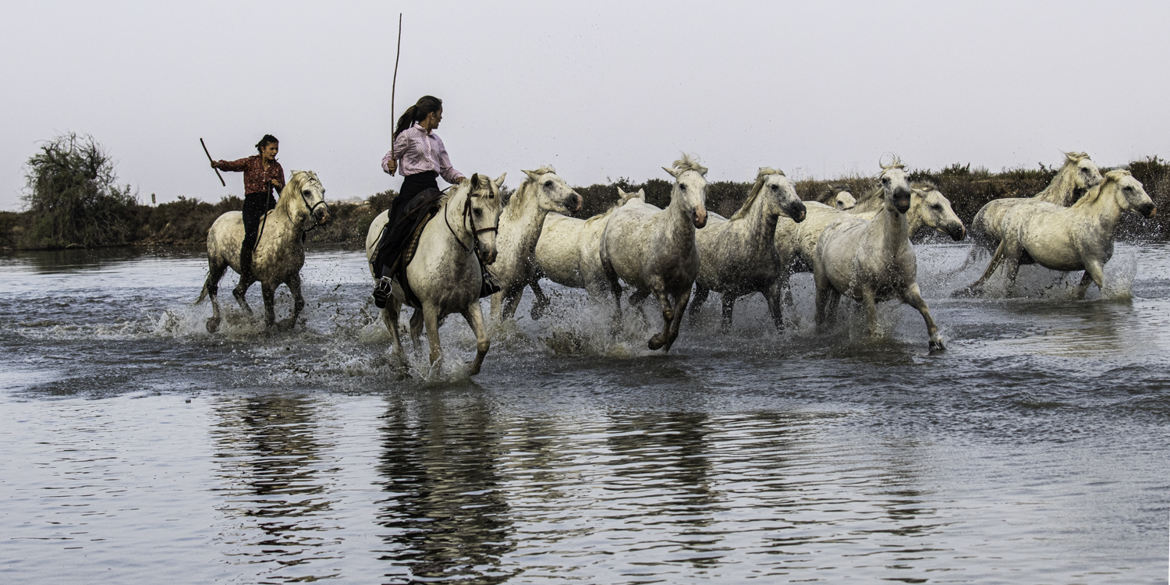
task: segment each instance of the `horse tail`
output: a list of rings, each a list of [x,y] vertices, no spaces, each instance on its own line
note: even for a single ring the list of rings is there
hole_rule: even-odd
[[[198,297],[192,304],[197,305],[203,302],[207,298],[208,294],[208,289],[206,281]]]

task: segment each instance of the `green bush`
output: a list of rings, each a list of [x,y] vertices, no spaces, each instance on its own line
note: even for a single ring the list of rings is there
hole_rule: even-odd
[[[73,133],[60,136],[46,143],[27,162],[27,191],[23,198],[28,207],[28,225],[22,236],[24,247],[35,248],[92,247],[125,244],[133,238],[136,201],[129,186],[117,187],[112,160],[91,136],[79,136]]]

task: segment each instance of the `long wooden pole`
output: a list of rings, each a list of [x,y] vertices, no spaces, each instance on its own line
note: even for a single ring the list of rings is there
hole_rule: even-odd
[[[209,153],[204,141],[201,137],[200,139],[201,144],[209,161],[214,165],[214,161]],[[226,183],[221,175],[218,170],[213,165],[213,170],[214,170],[222,185],[226,188]]]
[[[391,111],[391,118],[392,138],[393,140],[393,132],[396,124],[396,120],[394,116],[395,112],[396,81],[400,56],[402,24],[402,13],[399,14],[399,21],[397,43],[395,64],[392,82]],[[391,151],[393,151],[393,145],[391,145]]]

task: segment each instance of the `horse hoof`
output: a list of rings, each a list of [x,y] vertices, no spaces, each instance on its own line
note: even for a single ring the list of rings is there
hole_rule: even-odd
[[[215,318],[209,318],[206,322],[206,329],[209,333],[213,334],[217,332],[220,323],[219,319]]]
[[[662,334],[656,334],[648,341],[648,346],[650,350],[657,350],[661,348],[665,345],[665,340]]]
[[[946,351],[945,350],[945,346],[941,340],[932,340],[929,344],[929,353],[932,355]]]
[[[982,291],[977,288],[968,286],[968,287],[961,288],[953,292],[951,296],[953,298],[972,298],[980,295]]]

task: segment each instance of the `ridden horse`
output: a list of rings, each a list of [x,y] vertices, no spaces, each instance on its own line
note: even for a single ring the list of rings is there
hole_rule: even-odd
[[[545,166],[533,171],[523,171],[527,178],[509,198],[500,217],[499,230],[496,241],[497,255],[491,271],[501,289],[491,296],[491,316],[495,321],[512,318],[526,285],[536,280],[537,272],[534,257],[535,250],[542,235],[542,229],[549,211],[567,214],[580,210],[583,198],[559,176],[551,166]]]
[[[940,335],[916,282],[916,258],[909,238],[910,234],[906,214],[911,207],[912,192],[903,166],[897,160],[885,167],[880,177],[883,193],[883,210],[872,220],[856,217],[843,217],[825,228],[818,240],[813,266],[816,289],[816,322],[819,329],[834,315],[841,296],[847,295],[861,302],[866,310],[870,335],[877,332],[877,302],[896,298],[918,310],[926,323],[931,353],[945,349]]]
[[[765,296],[776,327],[782,329],[780,275],[774,256],[774,231],[778,219],[782,214],[795,222],[803,221],[806,214],[805,206],[798,196],[793,183],[782,171],[770,168],[760,168],[751,191],[739,210],[728,220],[713,214],[709,215],[709,224],[695,235],[699,253],[700,269],[695,281],[695,292],[690,311],[692,316],[697,314],[711,290],[720,292],[722,301],[722,328],[725,332],[732,323],[734,302],[737,298],[757,291]]]
[[[680,323],[699,269],[699,255],[695,240],[696,229],[702,228],[708,222],[705,202],[707,182],[704,177],[707,169],[685,154],[670,168],[663,168],[675,179],[668,208],[661,209],[637,199],[630,200],[615,210],[607,222],[600,241],[600,257],[607,282],[614,297],[617,310],[614,315],[615,326],[621,317],[620,303],[622,291],[619,279],[636,288],[631,302],[639,303],[653,293],[662,307],[663,329],[647,342],[651,350],[663,349],[667,352],[678,336]]]
[[[425,323],[430,349],[430,364],[434,367],[442,357],[438,329],[441,321],[447,314],[458,313],[464,317],[476,335],[477,353],[470,374],[478,374],[490,345],[479,301],[483,284],[483,265],[492,264],[496,255],[496,236],[501,208],[499,189],[506,175],[493,180],[479,173],[453,187],[443,198],[437,214],[427,221],[418,236],[417,249],[405,269],[407,284],[420,304],[410,322],[412,337],[417,345],[422,328]],[[395,282],[392,295],[380,314],[390,333],[401,366],[405,369],[406,363],[398,331],[399,310],[407,298],[399,282]],[[378,240],[388,219],[388,212],[382,212],[372,221],[367,233],[366,244],[367,259],[372,263],[377,252]]]
[[[988,279],[1002,263],[1007,274],[1008,294],[1012,293],[1020,264],[1035,263],[1053,270],[1064,271],[1085,270],[1078,288],[1078,297],[1083,298],[1091,282],[1103,288],[1104,266],[1112,256],[1115,229],[1123,212],[1133,211],[1150,218],[1156,213],[1156,207],[1140,182],[1124,169],[1106,172],[1104,179],[1070,207],[1040,202],[1010,210],[1003,218],[1004,225],[1008,226],[984,274],[964,292],[979,293]]]
[[[275,207],[262,218],[253,255],[252,280],[239,282],[232,293],[241,307],[250,315],[252,311],[246,299],[246,292],[251,283],[258,280],[261,284],[266,326],[275,324],[274,300],[276,287],[284,283],[294,295],[294,306],[291,316],[280,325],[290,327],[294,325],[304,305],[299,272],[305,261],[303,237],[305,223],[311,217],[315,226],[327,224],[331,217],[323,196],[325,190],[314,171],[293,171],[290,179],[282,191]],[[218,283],[229,266],[239,274],[242,242],[244,237],[243,215],[241,211],[229,211],[219,216],[208,230],[207,245],[209,272],[196,304],[210,296],[214,315],[206,321],[207,331],[213,333],[217,331],[221,320],[220,307],[218,301]]]

